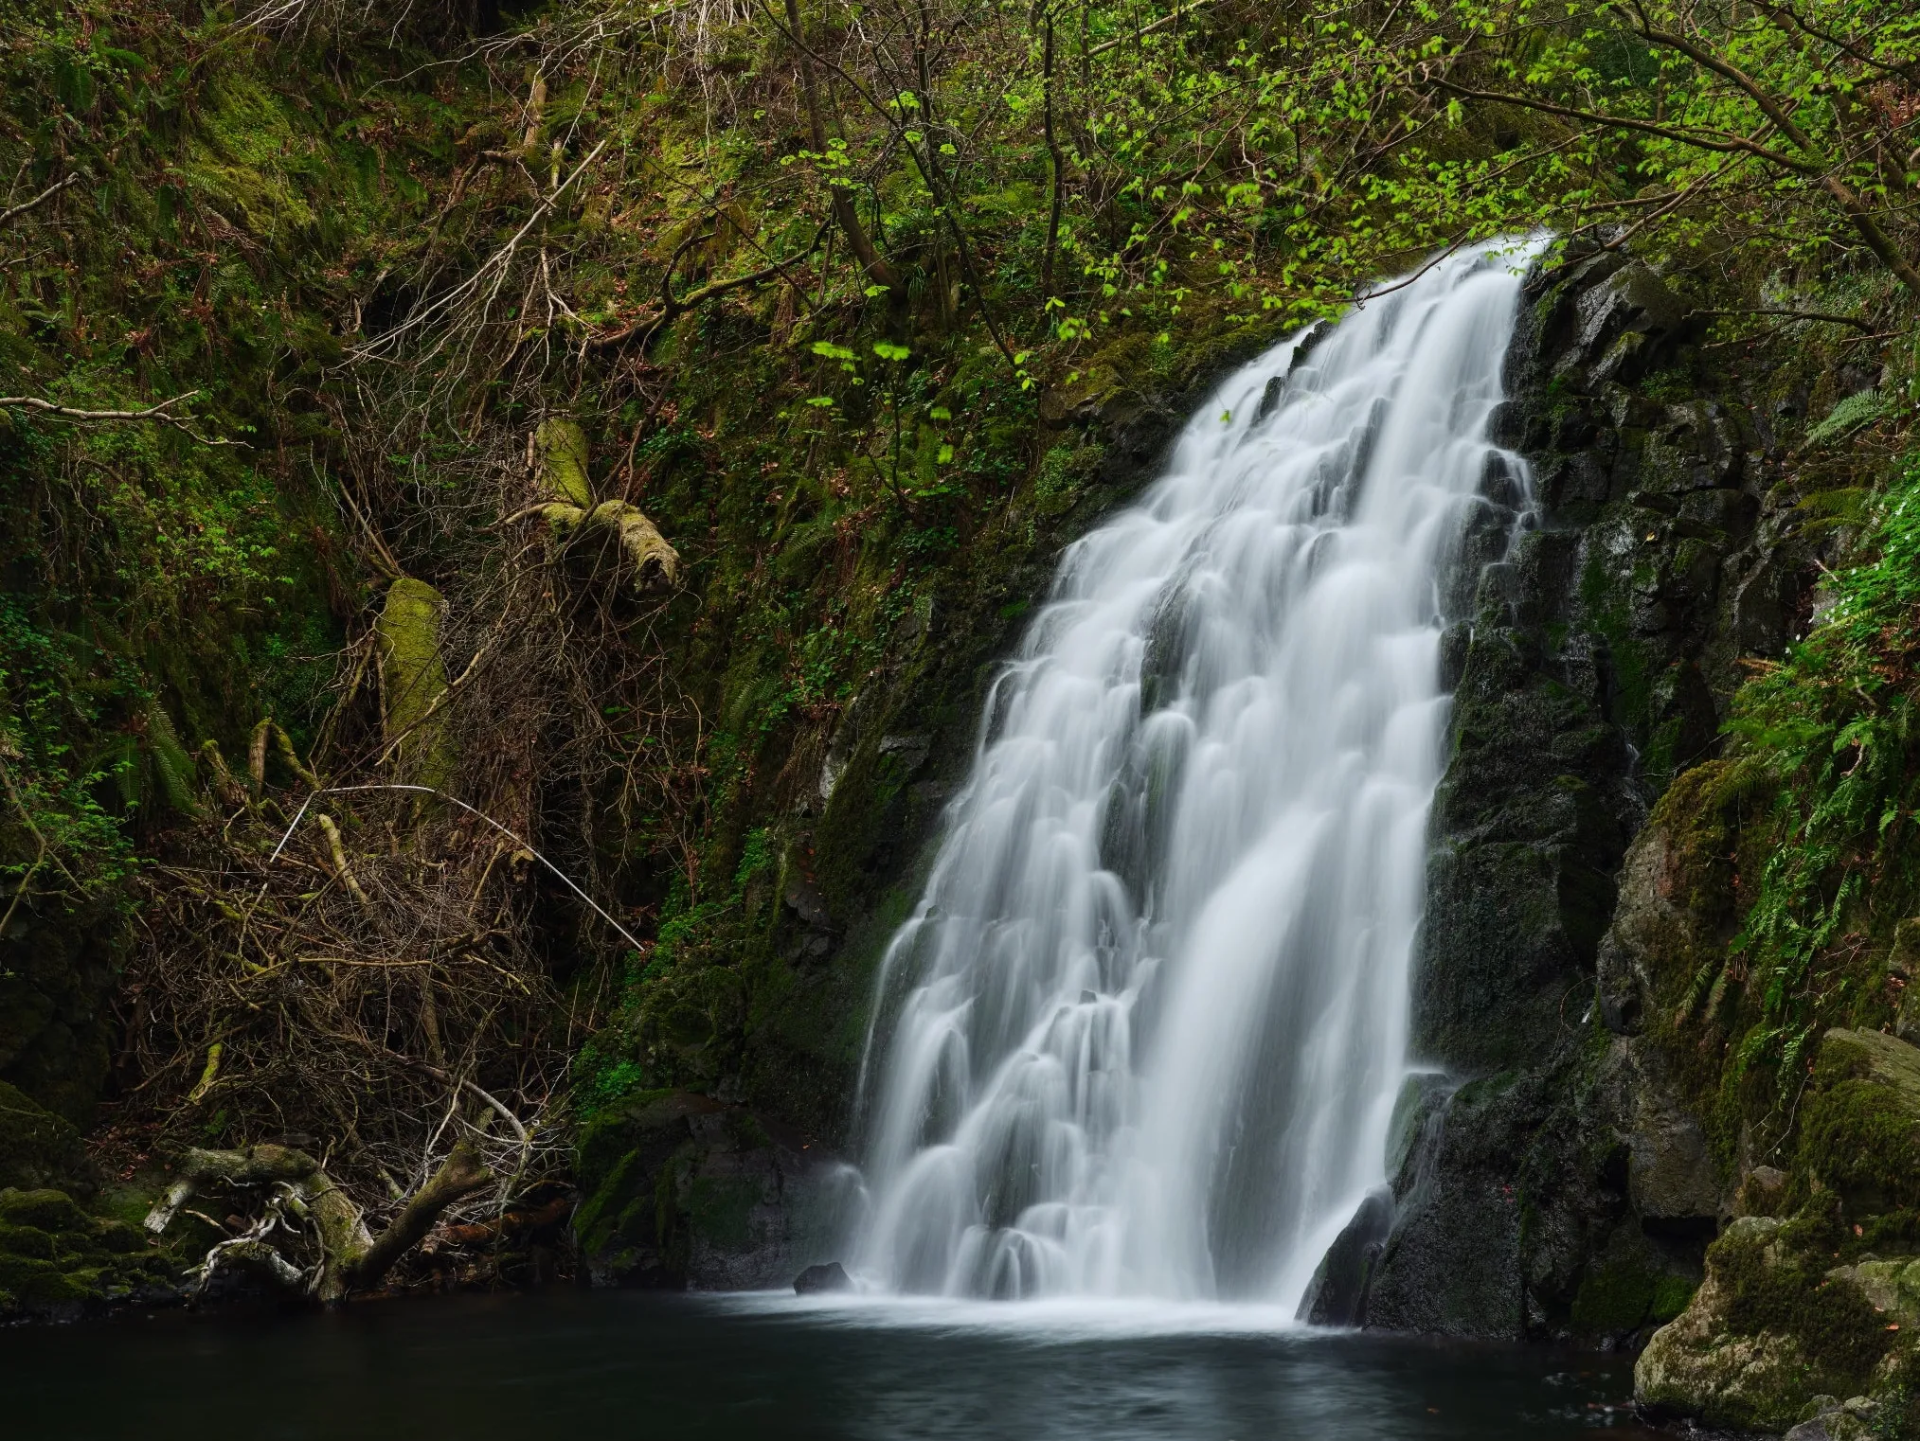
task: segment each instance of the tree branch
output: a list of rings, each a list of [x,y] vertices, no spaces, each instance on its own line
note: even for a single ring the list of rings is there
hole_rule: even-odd
[[[0,409],[13,408],[45,414],[53,418],[81,423],[153,421],[172,426],[199,443],[208,446],[237,446],[248,448],[243,441],[204,435],[197,431],[183,418],[172,413],[171,408],[200,395],[202,391],[194,390],[142,409],[85,409],[61,405],[35,396],[0,396]]]
[[[1441,76],[1429,76],[1429,82],[1437,88],[1462,97],[1491,103],[1506,104],[1613,128],[1639,132],[1702,149],[1723,153],[1746,153],[1802,175],[1818,176],[1819,167],[1761,145],[1744,137],[1732,136],[1711,137],[1691,133],[1653,122],[1583,110],[1507,93],[1483,91],[1463,86]]]
[[[86,177],[84,171],[76,171],[27,201],[0,212],[0,225],[4,225],[21,215],[31,210]]]
[[[135,421],[153,419],[178,424],[178,418],[168,414],[169,408],[200,395],[200,390],[194,390],[143,409],[83,409],[66,406],[31,396],[0,396],[0,406],[27,409],[64,419],[90,422]]]
[[[860,221],[849,190],[829,179],[830,201],[835,218],[859,261],[873,283],[893,292],[901,286],[901,278],[897,269],[880,254]],[[800,20],[796,0],[785,0],[787,24],[780,27],[797,50],[803,100],[810,137],[815,153],[824,155],[828,149],[810,51],[801,40]]]
[[[1807,158],[1807,165],[1793,167],[1812,176],[1846,215],[1867,245],[1913,294],[1920,297],[1920,272],[1900,251],[1856,193],[1834,171],[1832,162],[1818,144],[1796,124],[1784,106],[1743,70],[1689,38],[1653,27],[1636,0],[1637,28],[1646,40],[1673,50],[1738,87]]]
[[[616,331],[588,338],[587,348],[597,350],[617,345],[636,335],[644,342],[667,323],[705,303],[733,291],[761,284],[778,276],[800,291],[786,271],[788,267],[812,254],[823,242],[833,222],[822,226],[811,243],[799,252],[773,261],[770,265],[745,275],[711,283],[683,297],[674,297],[671,286],[672,273],[679,260],[699,237],[694,236],[677,248],[662,279],[662,303],[659,311],[643,316]]]
[[[1696,315],[1716,317],[1772,316],[1805,321],[1827,323],[1849,326],[1868,333],[1872,333],[1872,324],[1857,317],[1821,312],[1806,311],[1793,309],[1760,307],[1744,309],[1699,309],[1691,312]]]
[[[425,1237],[443,1212],[463,1198],[488,1184],[494,1177],[471,1142],[463,1139],[433,1177],[409,1200],[395,1219],[352,1265],[349,1279],[352,1289],[373,1290],[401,1258]]]

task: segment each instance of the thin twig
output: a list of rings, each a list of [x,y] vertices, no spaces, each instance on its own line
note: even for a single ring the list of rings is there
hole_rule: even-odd
[[[376,791],[398,791],[433,795],[468,812],[514,842],[545,867],[639,951],[645,946],[556,866],[514,832],[472,806],[433,787],[414,784],[390,783],[371,783],[347,786],[329,787],[315,791],[306,798],[269,858],[269,865],[277,860],[313,801],[321,795]]]
[[[19,216],[33,209],[52,197],[60,193],[85,177],[85,173],[77,171],[57,182],[29,200],[0,212],[0,225],[4,225]]]
[[[247,449],[246,443],[235,439],[207,436],[197,431],[183,418],[172,413],[171,408],[203,393],[197,389],[142,409],[86,409],[67,406],[32,396],[0,396],[0,408],[23,409],[78,423],[130,422],[153,421],[172,426],[201,444],[209,446],[237,446]]]

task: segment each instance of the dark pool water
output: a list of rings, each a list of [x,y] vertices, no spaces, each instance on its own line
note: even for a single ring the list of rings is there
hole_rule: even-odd
[[[1336,1438],[1340,1441],[1542,1441],[1591,1435],[1650,1438],[1625,1409],[1631,1368],[1608,1357],[1265,1329],[1260,1318],[1222,1312],[1027,1312],[1025,1308],[882,1304],[813,1305],[788,1298],[708,1298],[585,1292],[362,1304],[340,1315],[158,1316],[78,1326],[0,1330],[0,1415],[9,1438],[363,1438],[367,1441],[538,1441],[542,1438],[782,1438],[977,1438],[1224,1441]]]

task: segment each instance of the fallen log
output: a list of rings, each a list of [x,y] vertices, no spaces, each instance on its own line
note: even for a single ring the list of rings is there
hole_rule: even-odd
[[[276,1204],[263,1224],[237,1240],[223,1241],[211,1249],[201,1268],[201,1286],[223,1265],[245,1263],[290,1287],[301,1286],[323,1303],[338,1303],[353,1293],[375,1289],[399,1260],[425,1237],[443,1212],[493,1179],[474,1144],[463,1140],[378,1237],[370,1232],[360,1208],[311,1155],[295,1148],[265,1143],[237,1151],[190,1149],[183,1159],[179,1177],[151,1209],[144,1223],[150,1233],[160,1235],[193,1197],[206,1188],[274,1187]],[[279,1224],[284,1224],[283,1208],[311,1226],[320,1250],[320,1263],[304,1270],[295,1266],[264,1238]]]

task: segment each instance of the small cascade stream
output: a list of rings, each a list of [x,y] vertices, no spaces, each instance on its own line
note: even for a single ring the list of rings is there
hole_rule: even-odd
[[[1461,253],[1363,303],[1331,330],[1292,337],[1233,375],[1188,422],[1165,475],[1136,503],[1066,550],[1049,600],[991,693],[970,781],[954,802],[921,904],[887,951],[863,1075],[866,1201],[851,1259],[864,1283],[882,1290],[995,1297],[1098,1296],[1298,1303],[1326,1247],[1385,1172],[1390,1120],[1408,1068],[1409,973],[1424,905],[1427,813],[1443,764],[1442,628],[1490,474],[1525,506],[1525,463],[1487,440],[1531,244]]]

